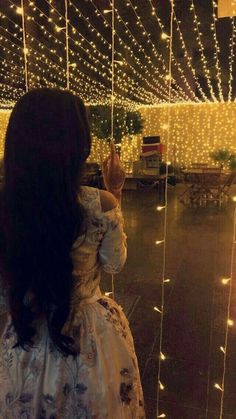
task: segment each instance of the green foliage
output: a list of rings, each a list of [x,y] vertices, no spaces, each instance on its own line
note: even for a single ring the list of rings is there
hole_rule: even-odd
[[[236,156],[235,154],[231,154],[229,161],[229,166],[230,170],[235,171],[236,169]]]
[[[126,113],[126,125],[128,128],[128,134],[133,135],[139,134],[142,133],[143,129],[144,122],[142,118],[140,113],[137,111],[131,111]]]
[[[228,159],[229,161],[231,155],[229,151],[230,150],[224,149],[220,149],[216,150],[211,153],[210,152],[210,156],[215,162],[224,163],[228,162]]]
[[[227,149],[218,149],[211,153],[210,156],[213,160],[221,165],[221,167],[227,166],[231,169],[229,170],[235,170],[236,168],[236,155],[233,153],[229,153],[231,152]]]
[[[143,129],[143,121],[141,115],[138,111],[127,111],[122,107],[114,106],[114,137],[115,143],[120,143],[123,136],[126,135],[132,135],[141,133]],[[111,107],[108,105],[95,105],[89,107],[89,118],[91,131],[93,135],[102,140],[107,140],[111,138]]]

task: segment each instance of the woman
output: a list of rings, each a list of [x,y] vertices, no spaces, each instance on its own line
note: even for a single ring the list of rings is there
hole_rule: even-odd
[[[3,287],[6,291],[9,305],[6,324],[0,343],[0,417],[5,419],[22,418],[33,419],[74,418],[109,419],[144,418],[142,394],[138,369],[132,338],[127,321],[120,307],[111,299],[102,295],[99,286],[102,269],[109,273],[118,273],[126,261],[126,239],[123,229],[122,217],[118,202],[124,181],[124,174],[112,145],[110,158],[104,163],[104,177],[106,186],[112,193],[87,187],[80,187],[80,178],[84,162],[89,155],[91,142],[84,103],[69,92],[47,89],[40,89],[29,92],[18,101],[11,115],[6,136],[4,162],[4,184],[1,199],[1,255],[0,264]]]

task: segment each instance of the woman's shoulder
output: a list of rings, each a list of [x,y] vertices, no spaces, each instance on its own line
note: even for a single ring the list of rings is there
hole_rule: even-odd
[[[86,210],[98,213],[98,212],[102,214],[112,210],[116,208],[117,206],[117,201],[113,195],[109,192],[105,190],[100,190],[96,188],[86,186],[82,186],[84,187],[81,187],[80,198],[81,201]]]

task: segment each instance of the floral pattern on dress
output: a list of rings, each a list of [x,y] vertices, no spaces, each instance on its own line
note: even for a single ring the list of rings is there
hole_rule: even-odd
[[[132,337],[127,320],[121,307],[111,299],[102,295],[99,286],[102,268],[111,273],[117,273],[124,264],[126,257],[126,237],[123,231],[123,219],[119,206],[106,213],[102,213],[99,191],[92,188],[82,187],[80,199],[86,211],[86,234],[76,240],[71,252],[73,263],[74,286],[70,314],[62,332],[73,337],[80,352],[75,358],[71,356],[66,357],[59,353],[50,338],[46,324],[41,325],[33,348],[27,352],[19,347],[12,349],[17,338],[9,315],[0,343],[0,419],[144,419],[143,397],[138,368]]]

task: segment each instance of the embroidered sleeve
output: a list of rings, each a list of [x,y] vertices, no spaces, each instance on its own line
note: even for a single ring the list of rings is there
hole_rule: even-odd
[[[109,211],[103,213],[104,222],[105,226],[105,233],[102,240],[99,250],[99,258],[104,270],[109,273],[114,274],[118,273],[123,267],[125,263],[127,256],[127,247],[126,236],[123,229],[123,217],[120,209],[117,205],[117,207]]]

